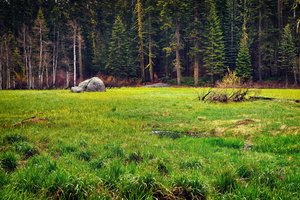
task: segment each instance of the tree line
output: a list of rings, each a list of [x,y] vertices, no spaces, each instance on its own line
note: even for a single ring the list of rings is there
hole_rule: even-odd
[[[87,77],[99,74],[116,77],[122,79],[132,79],[153,82],[159,78],[165,80],[176,79],[177,84],[182,84],[182,77],[192,77],[195,86],[205,83],[214,83],[222,78],[228,70],[235,70],[238,76],[244,81],[264,81],[269,80],[285,82],[287,84],[297,84],[300,80],[300,43],[298,30],[300,21],[299,0],[112,0],[108,1],[86,0],[0,0],[0,89],[21,88],[33,89],[40,88],[70,87]]]

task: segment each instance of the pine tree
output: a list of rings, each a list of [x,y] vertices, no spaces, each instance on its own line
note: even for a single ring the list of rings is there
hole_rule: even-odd
[[[225,59],[224,48],[224,44],[222,32],[219,18],[216,12],[215,3],[214,1],[207,1],[207,3],[209,7],[209,12],[207,20],[208,22],[206,43],[205,46],[205,54],[204,59],[205,65],[207,72],[207,74],[211,76],[213,82],[214,77],[219,77],[223,75],[225,69],[224,64]]]
[[[252,71],[251,58],[249,49],[248,44],[248,37],[245,24],[243,26],[243,30],[242,37],[240,42],[240,46],[239,51],[237,56],[236,65],[236,71],[238,76],[242,78],[243,81],[251,80],[252,78]]]
[[[290,25],[289,24],[285,26],[279,48],[279,56],[278,60],[280,68],[283,72],[284,72],[285,76],[286,85],[288,85],[288,74],[292,72],[295,74],[296,74],[297,70],[296,69],[296,50],[294,42],[292,36]],[[294,81],[296,85],[297,81],[296,75]]]
[[[226,0],[226,4],[225,15],[222,22],[223,24],[224,41],[225,47],[225,62],[228,67],[232,69],[235,69],[236,60],[239,48],[239,44],[241,37],[242,29],[241,31],[242,23],[242,16],[241,9],[242,5],[239,2],[239,0]]]
[[[130,54],[131,54],[130,49],[132,49],[130,46],[131,42],[130,41],[130,36],[126,33],[126,29],[122,21],[121,16],[118,15],[114,23],[112,31],[111,39],[109,44],[108,55],[108,62],[106,66],[107,72],[112,75],[118,77],[123,78],[127,78],[134,75],[135,69],[133,65],[133,60]]]
[[[200,61],[202,55],[201,54],[201,46],[203,29],[203,25],[201,22],[202,18],[205,18],[201,16],[201,7],[203,7],[203,5],[197,0],[193,1],[191,1],[191,5],[193,5],[193,9],[190,10],[190,21],[189,26],[186,31],[188,33],[189,39],[191,43],[191,46],[189,50],[189,55],[192,57],[193,61],[192,66],[193,64],[193,69],[194,85],[198,87],[199,81]]]
[[[172,48],[170,49],[175,50],[176,57],[175,58],[175,64],[177,80],[177,84],[180,85],[181,83],[181,60],[180,51],[182,48],[182,37],[181,35],[187,12],[188,8],[188,1],[186,0],[173,0],[171,1],[159,0],[158,5],[162,7],[160,14],[161,19],[163,23],[162,28],[165,31],[171,30],[174,34],[174,38],[173,42],[170,43],[168,48]]]

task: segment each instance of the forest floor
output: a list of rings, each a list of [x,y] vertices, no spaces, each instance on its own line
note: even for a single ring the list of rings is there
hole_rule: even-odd
[[[260,96],[281,98],[280,102],[263,100],[224,104],[199,102],[197,94],[206,89],[184,88],[120,88],[118,89],[109,89],[104,93],[72,93],[66,90],[36,91],[0,91],[0,199],[81,199],[85,198],[94,199],[225,199],[300,199],[300,104],[282,99],[300,99],[300,90],[284,89],[260,89]]]

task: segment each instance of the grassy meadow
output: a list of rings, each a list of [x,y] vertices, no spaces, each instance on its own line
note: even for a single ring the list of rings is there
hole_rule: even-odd
[[[300,199],[300,104],[283,99],[300,99],[300,90],[260,89],[260,96],[281,98],[280,102],[263,100],[224,104],[199,102],[197,95],[205,89],[187,88],[115,88],[103,93],[72,93],[66,90],[34,91],[0,91],[0,199],[156,199]]]

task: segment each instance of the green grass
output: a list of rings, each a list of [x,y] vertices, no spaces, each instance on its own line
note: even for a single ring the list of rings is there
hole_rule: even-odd
[[[85,93],[75,94],[65,90],[39,91],[0,91],[0,199],[154,199],[276,199],[300,199],[300,104],[289,101],[260,101],[224,104],[199,102],[196,94],[208,89],[182,88],[121,88],[119,89],[109,89],[104,93]],[[259,95],[284,99],[300,99],[300,90],[273,90],[262,89]],[[34,117],[34,120],[24,120]]]

